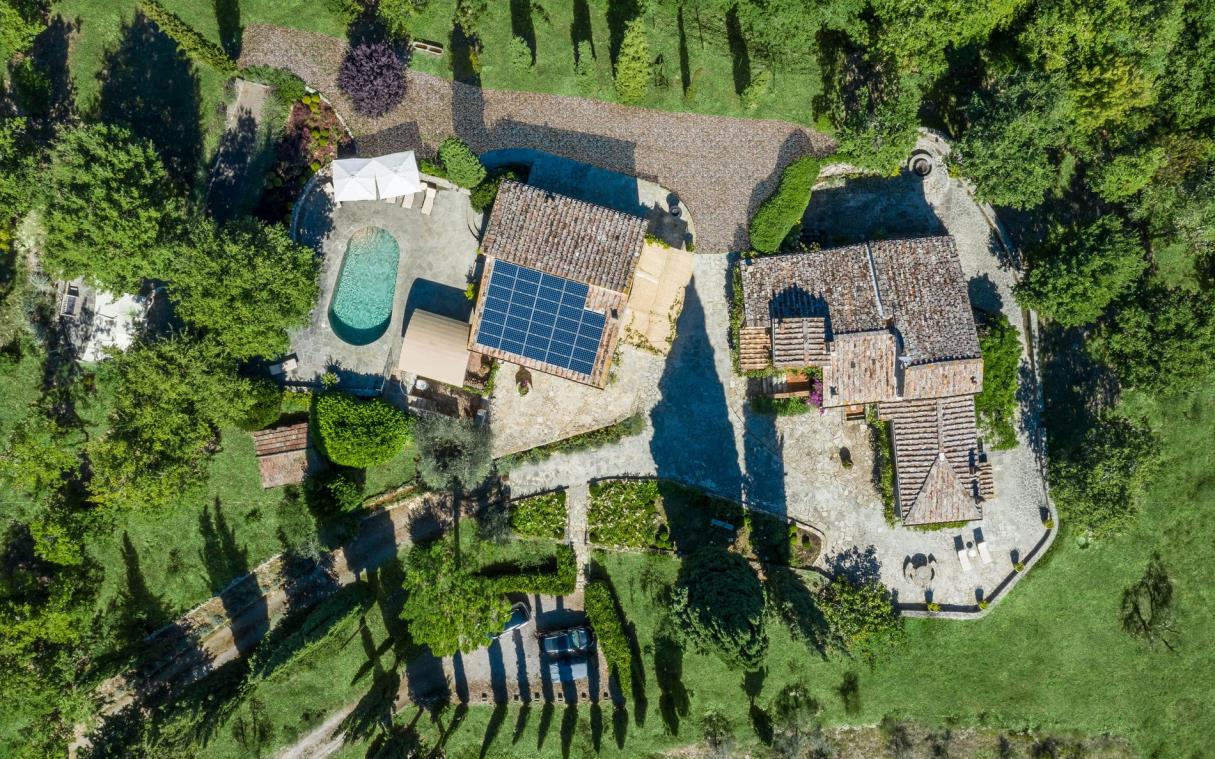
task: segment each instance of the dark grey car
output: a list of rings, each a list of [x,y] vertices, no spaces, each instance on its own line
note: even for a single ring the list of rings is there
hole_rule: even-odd
[[[595,645],[593,633],[588,627],[581,626],[564,630],[541,634],[540,639],[541,650],[543,654],[556,658],[582,656],[593,650]]]

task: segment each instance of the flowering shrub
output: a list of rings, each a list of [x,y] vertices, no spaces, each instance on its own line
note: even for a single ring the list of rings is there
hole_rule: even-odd
[[[340,67],[338,85],[351,99],[357,112],[375,118],[386,114],[404,99],[406,88],[404,72],[407,60],[388,42],[376,41],[359,44],[350,48]]]

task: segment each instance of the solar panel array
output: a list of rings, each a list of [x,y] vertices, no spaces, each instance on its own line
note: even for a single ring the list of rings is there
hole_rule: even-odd
[[[586,310],[585,306],[589,290],[588,285],[495,259],[476,340],[478,344],[591,376],[606,320],[603,314]]]

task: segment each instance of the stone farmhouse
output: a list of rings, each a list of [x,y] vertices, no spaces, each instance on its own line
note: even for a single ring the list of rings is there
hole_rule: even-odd
[[[645,219],[524,184],[505,180],[500,187],[480,248],[486,259],[467,346],[471,351],[597,387],[606,385],[636,267],[642,254],[647,226]]]
[[[823,408],[842,408],[847,417],[863,416],[866,407],[875,406],[878,417],[891,422],[897,510],[905,525],[959,522],[981,519],[983,502],[995,496],[992,473],[976,431],[974,396],[983,388],[983,365],[966,283],[952,237],[939,236],[914,239],[878,241],[832,249],[749,259],[739,265],[744,298],[739,340],[740,366],[744,370],[821,368]]]

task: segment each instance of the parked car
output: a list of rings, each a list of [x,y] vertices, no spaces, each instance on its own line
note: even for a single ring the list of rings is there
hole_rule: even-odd
[[[522,628],[531,622],[531,614],[526,604],[520,602],[513,605],[509,619],[503,629],[496,637],[502,637],[518,629]]]
[[[589,674],[588,662],[585,658],[577,659],[565,659],[552,660],[549,664],[550,681],[555,683],[570,682],[587,679]]]
[[[551,657],[560,658],[583,655],[594,649],[594,636],[590,629],[584,626],[580,626],[563,630],[544,633],[539,636],[542,653]]]

